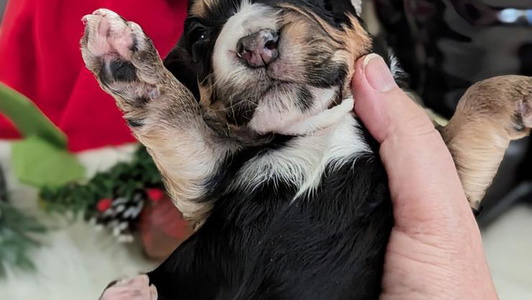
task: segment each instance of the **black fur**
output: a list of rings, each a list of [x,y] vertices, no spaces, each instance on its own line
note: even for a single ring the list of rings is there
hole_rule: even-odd
[[[344,64],[332,64],[329,62],[319,64],[315,65],[309,65],[307,72],[312,85],[319,88],[328,88],[332,86],[342,86],[347,75],[348,71],[348,67]]]
[[[237,101],[231,107],[231,109],[228,109],[226,113],[228,123],[236,125],[241,126],[247,125],[251,120],[255,111],[256,104],[251,101]]]
[[[392,224],[392,211],[385,172],[378,158],[371,154],[357,157],[333,172],[330,166],[323,176],[322,183],[316,193],[291,201],[296,193],[296,187],[285,182],[268,181],[253,191],[241,190],[229,191],[224,189],[236,170],[251,157],[259,156],[289,144],[292,138],[264,148],[249,150],[227,160],[225,173],[217,175],[213,182],[223,184],[213,186],[212,192],[219,196],[210,217],[202,228],[183,244],[157,269],[149,274],[150,280],[157,287],[160,299],[233,299],[275,299],[336,300],[377,299],[380,292],[380,282],[385,249]]]
[[[236,188],[232,185],[239,170],[251,159],[292,146],[300,137],[275,135],[268,144],[257,147],[248,147],[227,158],[219,169],[205,184],[209,192],[202,201],[215,201],[210,215],[203,226],[177,249],[160,267],[148,274],[158,291],[159,299],[218,300],[378,300],[386,247],[393,222],[392,209],[385,171],[378,156],[378,145],[363,127],[363,138],[374,152],[354,155],[338,169],[328,166],[316,191],[294,200],[298,187],[288,181],[271,178],[254,189]],[[206,79],[211,70],[212,49],[222,26],[237,7],[240,0],[220,0],[204,19],[188,19],[185,28],[185,35],[165,60],[165,66],[199,99],[198,83]],[[345,12],[355,12],[349,0],[333,1],[305,0],[254,0],[272,5],[283,1],[310,7],[322,18],[335,27],[347,22]],[[310,66],[309,74],[321,74],[312,84],[317,87],[341,86],[347,75],[347,67],[343,65],[323,65]],[[230,124],[245,125],[253,116],[245,114],[247,107],[235,106],[236,111],[226,116]],[[301,90],[300,98],[309,99],[307,91]]]

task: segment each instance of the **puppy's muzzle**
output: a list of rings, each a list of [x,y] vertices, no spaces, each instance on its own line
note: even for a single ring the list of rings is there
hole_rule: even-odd
[[[278,58],[279,54],[278,47],[277,48],[279,37],[278,33],[270,29],[263,29],[256,33],[244,37],[239,40],[237,44],[237,54],[245,63],[251,67],[263,67],[269,64]]]

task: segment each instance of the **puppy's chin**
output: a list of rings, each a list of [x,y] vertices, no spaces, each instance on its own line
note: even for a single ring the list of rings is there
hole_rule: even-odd
[[[291,136],[315,135],[332,128],[347,117],[353,109],[354,105],[354,101],[352,97],[341,100],[341,102],[333,107],[316,109],[313,111],[300,112],[296,109],[279,112],[279,109],[265,109],[257,110],[253,118],[247,126],[252,130],[259,133],[274,133]],[[323,91],[326,93],[329,91]]]

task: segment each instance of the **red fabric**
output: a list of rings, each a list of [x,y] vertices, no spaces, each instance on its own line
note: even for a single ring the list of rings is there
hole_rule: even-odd
[[[98,8],[107,8],[115,11],[128,19],[139,23],[150,37],[163,57],[167,54],[182,33],[182,25],[186,14],[187,0],[128,0],[93,0],[75,1],[53,0],[9,0],[0,30],[0,81],[26,95],[68,136],[69,150],[78,151],[110,145],[117,145],[134,140],[111,97],[101,90],[92,74],[84,67],[79,48],[79,41],[83,33],[82,16],[91,13]],[[10,122],[0,114],[0,138],[18,138],[18,134]]]

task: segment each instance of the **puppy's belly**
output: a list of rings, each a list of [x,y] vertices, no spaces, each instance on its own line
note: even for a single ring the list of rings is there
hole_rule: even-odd
[[[379,159],[370,154],[365,154],[347,161],[340,167],[328,166],[317,189],[313,192],[292,201],[297,192],[296,186],[287,182],[267,181],[253,190],[239,189],[225,195],[218,199],[211,215],[203,227],[177,250],[168,260],[150,275],[151,281],[157,288],[161,299],[232,299],[300,299],[305,300],[366,299],[379,299],[384,253],[393,222],[391,205],[384,171]]]

